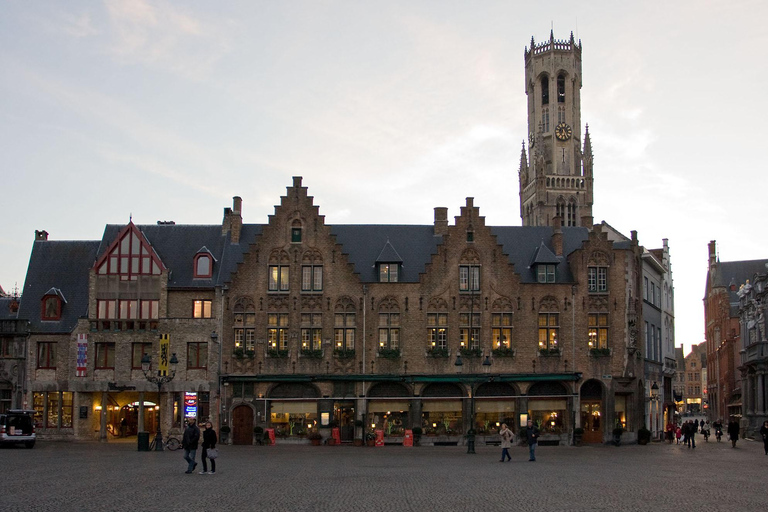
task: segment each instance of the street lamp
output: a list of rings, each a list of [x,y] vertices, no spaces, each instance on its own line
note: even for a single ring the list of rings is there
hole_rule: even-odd
[[[650,394],[651,392],[651,400],[656,402],[660,400],[659,393],[659,388],[656,382],[654,381],[651,387]]]
[[[173,380],[175,376],[178,360],[175,352],[170,359],[171,371],[170,375],[166,374],[162,375],[159,369],[156,375],[152,375],[151,368],[151,357],[145,353],[141,360],[141,367],[145,377],[148,381],[157,385],[158,389],[158,397],[157,404],[159,407],[161,389],[162,385]],[[163,451],[163,446],[161,430],[160,413],[158,409],[157,414],[157,429],[155,443],[155,451]]]

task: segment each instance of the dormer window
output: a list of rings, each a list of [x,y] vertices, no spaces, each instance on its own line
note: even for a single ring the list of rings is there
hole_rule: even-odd
[[[537,281],[540,283],[555,283],[555,264],[538,264],[537,267]]]
[[[53,321],[57,321],[61,319],[62,300],[60,296],[53,294],[48,294],[42,298],[42,309],[41,314],[42,320]]]
[[[160,275],[163,268],[162,263],[146,239],[131,221],[120,233],[117,238],[97,261],[95,267],[99,275],[119,275],[120,280],[133,281],[137,280],[139,275]]]
[[[212,256],[208,253],[204,253],[196,255],[194,263],[194,278],[211,278],[213,273],[213,260]]]
[[[379,282],[399,282],[399,269],[400,263],[379,263]]]

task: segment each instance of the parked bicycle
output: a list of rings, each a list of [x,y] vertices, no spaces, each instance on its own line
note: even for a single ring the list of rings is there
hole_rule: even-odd
[[[169,436],[163,441],[163,448],[173,451],[177,450],[181,448],[181,443],[179,439],[173,436]],[[149,451],[154,451],[156,446],[157,439],[156,438],[151,441],[149,448]]]

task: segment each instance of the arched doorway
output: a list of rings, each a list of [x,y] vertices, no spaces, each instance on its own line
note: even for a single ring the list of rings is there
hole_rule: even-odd
[[[241,405],[234,408],[232,415],[232,434],[233,444],[238,445],[251,445],[253,442],[253,429],[254,425],[253,418],[253,409],[247,405]]]
[[[602,384],[596,380],[588,380],[582,386],[580,392],[580,401],[581,407],[580,416],[581,426],[584,431],[582,442],[587,443],[603,443],[604,423],[605,423],[602,397]]]

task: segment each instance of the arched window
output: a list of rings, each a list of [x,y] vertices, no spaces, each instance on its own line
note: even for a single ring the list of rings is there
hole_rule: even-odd
[[[61,319],[62,299],[58,294],[50,292],[43,297],[42,302],[41,319],[45,321],[53,321]]]
[[[566,205],[564,200],[562,198],[558,198],[556,206],[556,215],[560,217],[562,222],[565,223],[566,219],[565,214],[565,209]],[[570,224],[565,224],[568,225]]]
[[[542,105],[547,105],[549,102],[549,81],[547,76],[541,77],[541,91]]]
[[[576,221],[577,205],[573,199],[568,203],[567,214],[567,226],[577,226]]]
[[[210,253],[203,252],[195,255],[194,266],[194,278],[211,278],[213,273],[213,259]]]
[[[559,74],[557,79],[557,83],[558,103],[565,103],[565,77],[563,73]]]

